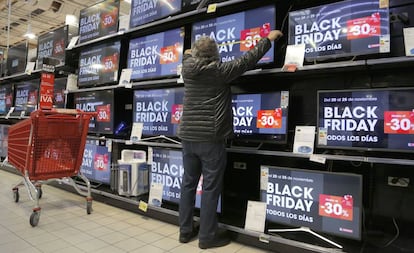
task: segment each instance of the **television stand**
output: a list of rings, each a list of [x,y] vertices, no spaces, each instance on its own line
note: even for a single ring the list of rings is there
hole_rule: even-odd
[[[161,139],[169,141],[176,144],[181,145],[181,142],[175,140],[164,135],[158,135],[160,136],[156,136],[144,138],[139,140],[140,141],[148,141]]]
[[[277,229],[268,229],[269,234],[270,233],[274,233],[291,232],[305,232],[309,233],[336,247],[341,249],[344,247],[334,242],[311,230],[310,228],[306,227],[298,227],[300,228],[295,228]]]

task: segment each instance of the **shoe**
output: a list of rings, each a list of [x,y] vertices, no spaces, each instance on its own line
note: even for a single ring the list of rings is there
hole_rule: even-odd
[[[217,236],[217,237],[210,241],[199,241],[199,248],[202,249],[206,249],[220,247],[227,245],[231,242],[230,238],[226,235],[220,235],[222,236]]]
[[[179,238],[179,242],[182,243],[187,243],[194,239],[198,234],[198,227],[194,228],[193,227],[193,231],[189,233],[180,233]]]

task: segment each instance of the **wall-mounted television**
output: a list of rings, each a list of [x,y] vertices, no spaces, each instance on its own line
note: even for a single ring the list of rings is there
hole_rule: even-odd
[[[134,28],[134,27],[148,23],[177,13],[181,11],[182,0],[178,0],[158,1],[157,0],[153,1],[132,0],[131,4],[130,15],[130,28]]]
[[[165,148],[157,148],[153,147],[152,150],[152,160],[150,176],[150,183],[158,183],[163,184],[163,188],[162,201],[170,202],[175,204],[179,204],[180,198],[181,182],[184,171],[182,155],[182,150],[177,150]],[[201,205],[202,185],[202,178],[201,176],[197,189],[196,194],[195,207],[199,209]],[[221,197],[218,204],[217,212],[221,212]],[[149,203],[157,206],[161,200],[155,200],[156,203]]]
[[[388,5],[381,6],[380,0],[347,0],[315,7],[293,11],[289,13],[289,25],[288,44],[294,45],[301,44],[305,44],[305,59],[309,61],[320,59],[357,56],[390,52],[390,36],[389,13]]]
[[[96,45],[92,47],[86,47],[81,50],[79,57],[78,82],[78,86],[81,87],[94,86],[115,83],[118,81],[119,66],[120,60],[121,44],[118,40],[114,42],[107,42]]]
[[[92,118],[91,119],[89,125],[89,132],[98,134],[109,135],[116,137],[122,137],[128,133],[120,130],[116,131],[121,123],[125,129],[131,125],[131,113],[132,93],[126,90],[119,90],[109,89],[107,90],[85,91],[74,93],[74,108],[82,110],[86,112],[97,112],[97,116]]]
[[[261,201],[266,203],[266,219],[268,222],[268,228],[272,229],[276,229],[276,224],[281,224],[293,227],[307,227],[315,231],[357,240],[361,240],[362,193],[362,176],[357,174],[316,171],[262,165],[260,174],[261,186]]]
[[[7,75],[11,75],[15,74],[22,73],[25,71],[27,59],[28,49],[27,43],[25,42],[24,42],[17,45],[13,46],[8,49],[7,57],[5,74]]]
[[[37,52],[37,61],[36,68],[41,69],[43,65],[43,58],[49,58],[53,59],[56,65],[63,65],[65,62],[65,50],[68,43],[69,34],[69,25],[64,26],[44,34],[38,37]]]
[[[86,141],[82,163],[80,168],[80,172],[90,180],[95,183],[110,184],[111,166],[111,156],[112,152],[111,147],[111,140],[100,140],[88,138]]]
[[[191,40],[193,44],[200,36],[208,36],[211,38],[215,39],[219,46],[219,51],[222,62],[230,61],[242,55],[247,51],[253,48],[257,41],[268,35],[269,31],[275,29],[276,10],[274,5],[272,5],[262,7],[224,16],[218,17],[211,19],[193,23],[192,27]],[[263,57],[258,63],[259,64],[273,63],[274,59],[274,48],[272,47]]]
[[[13,84],[9,83],[10,84],[2,84],[0,87],[0,115],[6,115],[10,110],[10,109],[13,105],[14,92],[13,88]]]
[[[142,136],[158,136],[162,135],[171,137],[175,137],[181,117],[182,113],[184,90],[181,86],[174,88],[153,89],[143,90],[135,90],[133,100],[133,123],[142,123],[143,125]]]
[[[66,94],[65,94],[67,82],[67,77],[62,77],[58,78],[55,78],[54,81],[54,87],[53,106],[55,108],[65,108],[66,104]]]
[[[39,97],[40,81],[39,79],[32,79],[34,80],[23,81],[15,84],[14,87],[15,92],[14,101],[14,110],[12,115],[23,116],[29,116],[32,111],[37,110]]]
[[[131,80],[143,79],[146,78],[153,78],[177,76],[177,70],[182,61],[184,38],[184,28],[177,28],[172,30],[137,38],[130,40],[129,45],[127,61],[127,67],[133,70],[132,71]]]
[[[118,31],[118,24],[120,4],[120,0],[107,0],[81,10],[79,20],[79,43],[83,43],[103,36],[113,34]]]
[[[0,157],[7,157],[8,153],[8,134],[9,126],[11,125],[1,124],[0,125]]]
[[[318,119],[317,126],[318,130],[317,145],[320,148],[376,151],[414,152],[414,88],[408,88],[363,89],[357,90],[322,90],[318,91]]]
[[[235,137],[238,139],[263,142],[281,143],[286,143],[288,134],[288,125],[289,91],[276,91],[275,92],[248,94],[234,94],[232,97],[233,123]]]

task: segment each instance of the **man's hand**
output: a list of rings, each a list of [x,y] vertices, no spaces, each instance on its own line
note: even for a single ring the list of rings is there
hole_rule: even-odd
[[[283,33],[279,30],[274,30],[270,31],[270,32],[267,37],[270,41],[276,41],[282,37],[283,35]]]

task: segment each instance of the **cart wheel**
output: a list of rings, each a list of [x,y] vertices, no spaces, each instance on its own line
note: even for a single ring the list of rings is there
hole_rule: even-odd
[[[19,192],[18,188],[14,188],[16,189],[13,189],[13,196],[14,200],[16,203],[19,202]]]
[[[40,218],[40,212],[36,211],[33,211],[33,212],[30,217],[30,225],[33,227],[37,226]]]
[[[91,214],[92,210],[92,201],[87,201],[86,204],[86,210],[88,215]]]

